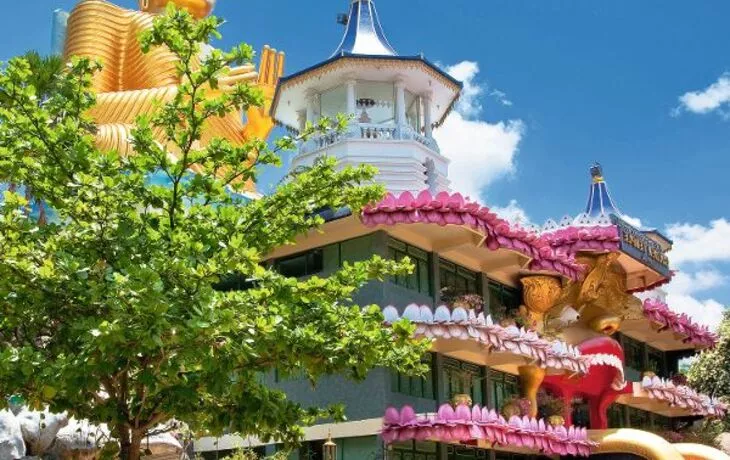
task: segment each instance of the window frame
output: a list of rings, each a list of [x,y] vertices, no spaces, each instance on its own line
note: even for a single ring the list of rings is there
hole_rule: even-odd
[[[442,357],[442,373],[446,391],[445,396],[450,399],[457,394],[467,394],[471,397],[474,404],[485,405],[487,399],[484,393],[483,384],[486,378],[486,374],[484,366],[446,356]],[[470,385],[468,390],[464,387],[465,381],[456,376],[452,375],[455,372],[460,373],[465,372],[471,374]],[[454,389],[453,383],[455,378],[459,380]]]
[[[388,259],[398,261],[402,260],[406,255],[412,261],[415,266],[414,272],[411,274],[390,276],[388,280],[392,283],[407,289],[412,290],[424,295],[433,296],[433,278],[431,272],[431,266],[433,254],[425,250],[389,236],[387,248],[388,254]],[[412,281],[416,287],[411,286]],[[426,284],[425,290],[423,284]]]
[[[488,282],[487,291],[487,299],[485,299],[485,304],[488,305],[488,310],[495,320],[504,319],[501,315],[508,316],[514,311],[518,310],[521,303],[521,289],[510,286],[490,278]],[[498,311],[494,308],[498,307],[493,302],[493,293],[501,305]],[[505,301],[509,298],[510,302]]]
[[[415,376],[409,376],[395,371],[391,371],[391,391],[396,393],[427,400],[436,400],[436,384],[434,370],[436,366],[434,354],[429,352],[422,357],[422,363],[428,365],[429,369],[425,375],[421,377]]]
[[[283,276],[291,278],[301,278],[315,275],[324,272],[324,247],[320,247],[276,259],[273,264],[275,270]],[[281,272],[281,264],[284,263],[293,261],[304,257],[304,273],[300,275],[287,275]],[[310,258],[317,258],[311,261]],[[309,265],[313,265],[311,270]]]
[[[481,272],[476,272],[440,256],[438,262],[440,290],[451,287],[455,296],[474,294],[474,295],[483,296]],[[458,281],[464,281],[464,288],[457,287]],[[456,283],[446,282],[450,278]],[[472,283],[471,290],[469,285],[470,281]]]
[[[520,385],[519,378],[514,375],[491,368],[488,371],[488,387],[487,391],[491,394],[491,402],[494,407],[500,407],[510,398],[516,396],[520,397]],[[508,393],[505,389],[509,387],[513,387],[516,391]],[[501,396],[498,394],[498,387],[502,387]]]

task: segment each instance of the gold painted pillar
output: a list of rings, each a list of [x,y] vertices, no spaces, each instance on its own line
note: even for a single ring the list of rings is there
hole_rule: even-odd
[[[526,365],[518,367],[518,370],[521,382],[521,389],[522,397],[529,400],[531,404],[530,409],[530,417],[536,417],[538,413],[537,400],[537,394],[545,376],[546,370],[535,365]]]
[[[525,308],[521,312],[530,328],[540,333],[544,332],[545,322],[545,315],[554,307],[562,292],[561,280],[557,277],[546,275],[527,275],[521,279],[523,286],[523,301]],[[522,396],[531,401],[530,416],[535,418],[538,412],[537,401],[537,394],[545,376],[545,370],[535,365],[525,365],[518,368],[521,384]]]

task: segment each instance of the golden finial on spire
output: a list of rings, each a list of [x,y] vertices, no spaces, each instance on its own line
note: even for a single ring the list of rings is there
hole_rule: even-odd
[[[592,178],[593,183],[600,183],[604,182],[604,180],[602,171],[602,167],[599,162],[595,162],[590,169],[590,171]]]
[[[168,3],[173,3],[178,7],[187,9],[194,16],[198,18],[202,18],[209,15],[215,5],[216,0],[139,0],[139,7],[141,11],[156,13],[163,11],[166,7]]]

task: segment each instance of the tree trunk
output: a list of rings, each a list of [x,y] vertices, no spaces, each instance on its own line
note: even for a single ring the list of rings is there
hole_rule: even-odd
[[[126,426],[119,428],[117,436],[120,444],[120,454],[119,456],[120,460],[139,460],[141,456],[141,450],[142,440],[144,436],[144,430],[135,430],[129,427]]]

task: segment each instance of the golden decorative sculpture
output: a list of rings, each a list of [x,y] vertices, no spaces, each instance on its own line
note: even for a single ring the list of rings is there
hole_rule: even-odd
[[[575,308],[580,314],[580,322],[600,332],[611,334],[617,330],[622,320],[643,318],[641,301],[631,294],[627,293],[626,276],[616,261],[619,253],[609,253],[596,255],[583,255],[577,258],[579,262],[589,267],[589,273],[583,281],[571,281],[567,283],[557,303],[556,311],[560,311],[567,306]]]
[[[124,154],[132,154],[132,147],[128,140],[136,117],[151,110],[156,102],[170,101],[175,95],[180,81],[175,69],[176,57],[168,50],[159,48],[143,55],[138,42],[139,33],[152,25],[154,14],[124,9],[103,0],[82,0],[70,14],[65,49],[65,57],[82,56],[100,60],[105,67],[94,77],[94,88],[97,93],[97,105],[90,112],[98,126],[97,145],[103,149],[115,149]],[[245,124],[241,110],[222,117],[209,120],[203,130],[202,147],[214,137],[224,137],[232,142],[240,144],[251,138],[267,138],[274,125],[269,115],[269,108],[279,77],[283,74],[284,55],[265,46],[261,57],[260,72],[251,64],[232,69],[220,82],[220,90],[225,91],[240,83],[250,83],[263,90],[266,102],[264,107],[248,109]],[[141,0],[140,5],[146,11],[158,11],[171,1],[190,10],[195,16],[202,17],[209,13],[214,2],[210,0]],[[158,141],[164,142],[163,133],[158,133]],[[248,185],[248,190],[253,192],[253,185]],[[171,154],[176,154],[170,146]]]
[[[523,284],[523,300],[526,307],[521,312],[524,317],[533,327],[537,332],[543,332],[545,324],[545,316],[555,305],[561,294],[562,290],[561,282],[559,278],[553,276],[543,275],[532,275],[523,277],[520,282]]]

